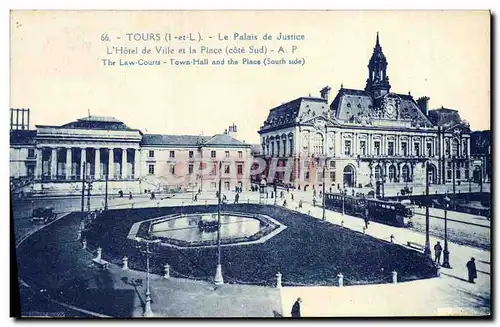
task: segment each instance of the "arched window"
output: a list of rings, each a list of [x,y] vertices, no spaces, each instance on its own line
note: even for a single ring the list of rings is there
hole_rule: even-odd
[[[389,168],[389,181],[392,182],[394,181],[396,174],[396,169],[394,165],[391,165]]]
[[[406,166],[403,166],[402,171],[402,178],[404,182],[408,182],[409,180],[410,175],[408,166],[404,165]]]
[[[322,134],[318,133],[317,132],[314,136],[313,141],[313,153],[317,155],[322,155],[323,153],[323,138]]]
[[[381,168],[378,164],[375,168],[375,180],[379,180],[381,176]]]
[[[453,139],[452,144],[452,155],[454,156],[458,156],[459,154],[458,150],[459,146],[459,141],[457,139]]]
[[[283,147],[283,156],[286,156],[287,155],[286,151],[287,153],[287,143],[286,136],[284,136],[282,137]]]
[[[276,139],[276,152],[277,156],[280,156],[280,141],[278,136]]]
[[[270,140],[271,148],[271,156],[274,156],[275,152],[274,151],[274,139],[272,139]]]

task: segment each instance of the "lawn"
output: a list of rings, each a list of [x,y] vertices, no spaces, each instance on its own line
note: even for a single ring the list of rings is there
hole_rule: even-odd
[[[430,259],[418,252],[356,232],[323,222],[306,215],[278,207],[249,204],[225,205],[224,210],[266,214],[288,227],[276,236],[261,244],[222,247],[222,265],[225,282],[246,283],[265,285],[274,285],[276,272],[280,271],[283,276],[283,285],[336,285],[339,271],[344,275],[344,285],[390,282],[393,270],[398,271],[398,281],[405,281],[435,276],[435,269]],[[111,210],[96,220],[91,229],[86,234],[90,249],[94,249],[98,246],[102,247],[104,258],[118,264],[124,256],[128,256],[130,268],[145,269],[145,258],[139,254],[133,241],[126,238],[132,223],[182,211],[184,213],[203,213],[216,211],[217,206],[193,206],[191,207],[176,207]],[[168,262],[172,270],[173,277],[183,275],[203,279],[212,279],[215,273],[216,257],[216,248],[176,249],[162,246],[151,260],[152,271],[162,274],[164,264]]]

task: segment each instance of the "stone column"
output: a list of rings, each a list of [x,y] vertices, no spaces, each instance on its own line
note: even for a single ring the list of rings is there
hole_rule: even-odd
[[[123,150],[122,148],[122,152],[121,177],[122,179],[127,178],[127,150],[125,147]]]
[[[101,177],[100,156],[100,148],[96,148],[95,151],[94,162],[95,160],[95,178],[96,180],[100,178]]]
[[[57,148],[52,148],[51,151],[51,162],[50,167],[51,179],[56,179],[57,175]]]
[[[81,156],[80,173],[80,178],[84,179],[84,168],[86,165],[86,148],[81,148]],[[86,172],[87,174],[89,173],[87,172]]]
[[[67,148],[66,151],[66,179],[71,179],[72,165],[72,148]]]
[[[112,148],[109,149],[108,162],[108,176],[110,179],[114,179],[115,178],[114,159],[114,149]]]
[[[134,178],[136,178],[136,179],[140,177],[140,168],[141,162],[140,157],[140,153],[139,149],[135,149],[134,152]]]
[[[36,170],[35,177],[36,179],[40,179],[42,178],[42,174],[43,156],[43,148],[37,148],[36,151],[37,152],[36,157],[36,164],[35,168]]]

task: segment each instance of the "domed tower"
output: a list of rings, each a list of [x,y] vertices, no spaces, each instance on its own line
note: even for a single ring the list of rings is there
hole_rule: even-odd
[[[365,90],[371,93],[376,99],[381,97],[388,93],[390,89],[389,78],[387,75],[387,67],[388,63],[380,45],[378,32],[377,31],[376,44],[373,53],[368,64],[369,74],[368,78],[366,82]]]

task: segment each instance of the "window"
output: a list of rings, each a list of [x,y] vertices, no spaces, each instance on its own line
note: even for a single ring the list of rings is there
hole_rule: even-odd
[[[447,168],[450,169],[451,169],[452,165],[452,163],[453,162],[449,161],[447,163]]]
[[[216,158],[216,151],[213,151],[212,149],[211,154],[211,158]]]
[[[194,156],[194,152],[193,151],[189,151],[189,158],[193,158]]]
[[[193,174],[194,166],[193,164],[190,164],[188,170],[189,168],[189,173],[190,175]]]
[[[149,158],[154,158],[154,150],[149,150],[149,156],[148,154]]]
[[[229,151],[225,151],[225,157],[228,158],[229,158],[229,153],[230,155]]]
[[[403,156],[408,156],[408,155],[407,143],[406,142],[402,142],[401,144],[402,152]]]
[[[230,166],[229,165],[225,165],[224,170],[225,174],[229,174],[230,172]]]
[[[292,146],[294,146],[293,141],[293,139],[290,139],[289,145],[290,147],[290,156],[293,156],[294,147]]]
[[[432,143],[428,143],[426,144],[427,150],[426,148],[427,152],[427,156],[429,157],[432,157]]]
[[[149,175],[154,175],[155,173],[155,168],[154,164],[149,164],[148,167],[148,171]]]
[[[313,138],[313,153],[316,154],[320,155],[323,154],[323,138],[322,134],[318,133],[316,133]]]
[[[286,156],[286,146],[287,144],[286,139],[285,137],[282,141],[283,145],[283,156]]]
[[[238,151],[238,156],[239,158],[243,158],[243,152],[242,151]]]
[[[375,180],[379,180],[381,176],[381,167],[377,165],[375,168]]]
[[[452,179],[452,171],[451,170],[447,170],[447,179]]]
[[[176,174],[175,173],[175,164],[174,166],[173,164],[169,166],[169,170],[172,175]]]
[[[30,158],[34,158],[35,156],[35,149],[28,149],[28,157]]]
[[[414,152],[415,156],[420,156],[420,144],[418,143],[414,143]]]
[[[389,180],[390,182],[394,181],[394,180],[396,176],[396,169],[394,165],[391,165],[389,168],[389,175],[388,173]]]
[[[402,178],[404,182],[409,182],[410,180],[410,175],[408,165],[407,167],[406,165],[402,167]]]
[[[345,140],[345,146],[344,151],[345,155],[351,155],[351,141],[349,140]]]
[[[242,164],[238,164],[237,167],[237,173],[238,175],[242,175],[243,173],[243,166]]]
[[[175,151],[170,151],[169,156],[171,158],[175,158]]]
[[[374,141],[374,143],[375,155],[379,156],[380,154],[380,141]]]
[[[335,182],[336,180],[336,172],[332,171],[331,173],[330,171],[330,178],[331,182]]]
[[[452,142],[452,154],[453,156],[457,156],[459,153],[458,154],[459,141],[456,139],[455,138]]]
[[[361,152],[360,154],[364,156],[365,154],[366,156],[366,141],[362,140],[360,142],[360,152]]]
[[[462,152],[463,156],[467,156],[468,152],[467,154],[468,148],[468,143],[466,142],[469,142],[465,139],[464,138],[462,145],[463,143],[462,148]]]
[[[388,154],[389,156],[393,156],[394,154],[394,142],[388,142]]]
[[[335,169],[336,167],[336,162],[333,160],[331,160],[330,163],[330,168]]]
[[[461,179],[461,173],[460,169],[456,169],[456,179]]]
[[[465,179],[469,179],[469,171],[467,168],[464,172],[465,177],[464,175]]]

